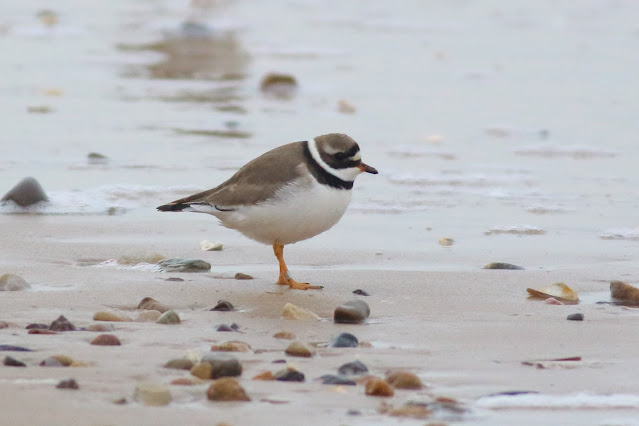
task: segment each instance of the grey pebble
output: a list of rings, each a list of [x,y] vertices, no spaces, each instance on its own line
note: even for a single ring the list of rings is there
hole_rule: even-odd
[[[76,329],[76,327],[62,315],[60,315],[57,319],[52,322],[48,329],[55,331],[72,331]]]
[[[362,289],[357,289],[353,291],[353,294],[364,296],[370,296],[370,294],[364,290]]]
[[[75,390],[79,389],[79,386],[75,380],[76,379],[70,378],[72,379],[68,379],[60,381],[56,386],[56,388],[61,389],[71,389]]]
[[[337,307],[334,313],[334,323],[344,323],[355,324],[364,322],[370,314],[370,309],[368,305],[365,301],[357,299],[347,302]]]
[[[0,351],[15,351],[24,352],[31,351],[33,350],[24,347],[9,345],[3,344],[1,345],[0,346]]]
[[[367,373],[369,371],[365,364],[358,360],[352,362],[346,363],[339,367],[338,372],[341,375],[359,375]]]
[[[567,316],[567,320],[576,321],[583,321],[584,319],[584,315],[581,313],[574,313]]]
[[[212,367],[211,379],[216,379],[222,377],[229,377],[240,376],[242,372],[242,366],[238,359],[233,356],[228,354],[211,352],[212,353],[206,353],[202,358],[201,362],[208,362]]]
[[[330,347],[357,347],[359,343],[357,337],[350,333],[342,333],[334,338],[330,343]]]
[[[355,386],[356,384],[354,381],[346,377],[339,375],[335,375],[327,374],[320,377],[322,381],[322,384],[339,385],[344,385]]]
[[[63,367],[63,364],[57,359],[50,357],[42,361],[41,361],[39,365],[45,367]]]
[[[294,369],[286,368],[275,373],[275,378],[279,381],[300,382],[304,382],[305,378],[304,374]]]
[[[520,266],[508,263],[502,262],[493,262],[484,266],[483,269],[504,270],[524,270],[524,268]]]
[[[234,311],[235,309],[231,302],[224,300],[219,300],[216,305],[212,308],[211,307],[210,311]]]
[[[194,260],[178,258],[161,260],[158,264],[165,272],[206,272],[211,270],[211,264],[203,260],[196,259]]]
[[[23,179],[5,194],[0,201],[4,204],[7,201],[12,201],[22,207],[27,207],[42,201],[49,201],[42,187],[36,179],[32,177],[27,177]]]
[[[48,325],[40,323],[33,323],[28,325],[24,328],[31,330],[29,329],[48,329],[49,327]]]
[[[12,357],[8,356],[6,356],[3,362],[3,365],[7,366],[20,367],[26,367],[26,364]]]

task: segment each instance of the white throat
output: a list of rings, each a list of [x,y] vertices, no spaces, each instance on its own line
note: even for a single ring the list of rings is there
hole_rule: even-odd
[[[309,150],[312,158],[327,172],[332,175],[344,181],[351,182],[355,180],[356,176],[360,174],[361,170],[357,167],[354,167],[342,169],[336,169],[327,164],[322,158],[318,150],[316,141],[313,139],[308,142]]]

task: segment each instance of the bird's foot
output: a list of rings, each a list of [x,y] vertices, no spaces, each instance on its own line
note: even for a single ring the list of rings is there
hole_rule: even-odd
[[[323,289],[323,286],[319,286],[311,285],[308,283],[301,283],[296,281],[291,278],[280,277],[277,284],[282,285],[288,285],[290,289],[306,290],[311,289]]]

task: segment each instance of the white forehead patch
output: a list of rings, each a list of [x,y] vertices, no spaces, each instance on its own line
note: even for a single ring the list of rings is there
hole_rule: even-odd
[[[312,157],[325,171],[334,176],[344,181],[350,182],[354,181],[356,176],[363,172],[358,167],[354,167],[342,169],[335,169],[328,165],[321,157],[318,150],[316,141],[313,139],[308,142],[309,151]],[[354,158],[358,156],[362,158],[359,152],[354,156],[350,158]]]
[[[348,158],[352,161],[357,161],[361,160],[361,154],[359,150],[356,154]]]

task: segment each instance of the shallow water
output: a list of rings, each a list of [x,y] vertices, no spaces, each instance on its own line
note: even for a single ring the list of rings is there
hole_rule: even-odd
[[[639,171],[636,166],[639,99],[632,90],[636,81],[639,4],[631,1],[544,1],[527,4],[496,1],[374,2],[273,1],[267,7],[255,2],[115,1],[91,4],[70,0],[56,2],[57,25],[47,26],[37,16],[42,4],[31,0],[7,5],[0,21],[0,37],[6,57],[0,93],[12,102],[2,102],[3,141],[0,145],[0,181],[4,192],[25,176],[36,176],[50,196],[51,205],[40,210],[46,214],[117,214],[166,223],[154,209],[156,205],[220,183],[246,161],[279,144],[334,131],[347,132],[360,142],[365,161],[380,169],[380,175],[359,177],[350,210],[336,230],[305,244],[328,247],[439,251],[438,238],[454,238],[453,254],[469,244],[498,260],[529,255],[555,266],[635,261]],[[258,88],[261,77],[270,70],[292,73],[301,84],[294,98],[286,100],[265,97]],[[526,226],[545,231],[542,235],[484,235],[497,228],[520,229]],[[89,164],[87,153],[96,152],[109,156],[108,164]],[[338,102],[343,99],[357,108],[354,114],[339,113]],[[173,219],[194,220],[213,230],[215,225],[206,217]],[[14,213],[10,205],[0,211]]]

